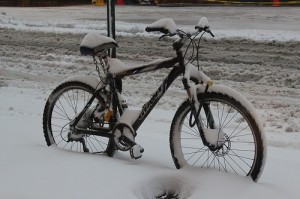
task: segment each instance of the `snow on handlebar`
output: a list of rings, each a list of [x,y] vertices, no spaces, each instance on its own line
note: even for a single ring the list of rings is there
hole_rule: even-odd
[[[197,28],[200,32],[203,31],[204,31],[208,33],[213,37],[214,37],[214,35],[209,28],[210,26],[206,17],[201,17],[198,23],[195,27],[196,30]]]
[[[146,29],[147,32],[158,31],[162,32],[162,33],[166,34],[170,33],[171,34],[175,34],[177,29],[174,20],[169,18],[165,18],[157,21],[149,25]]]
[[[151,24],[147,27],[146,26],[145,31],[150,32],[152,32],[157,31],[162,33],[166,35],[164,36],[170,36],[179,35],[181,30],[181,32],[185,32],[183,28],[182,30],[177,29],[176,25],[173,19],[169,18],[164,18],[166,19],[161,19]],[[208,21],[206,17],[201,17],[198,23],[195,27],[195,29],[199,31],[199,32],[204,31],[208,33],[213,37],[214,37],[214,35],[209,28],[210,27]]]

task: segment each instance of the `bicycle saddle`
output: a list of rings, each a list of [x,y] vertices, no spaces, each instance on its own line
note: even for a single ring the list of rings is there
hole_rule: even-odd
[[[80,51],[82,55],[89,55],[93,56],[101,51],[106,49],[118,47],[118,45],[115,40],[109,37],[103,36],[97,33],[93,32],[89,33],[83,38],[83,39],[80,45]]]

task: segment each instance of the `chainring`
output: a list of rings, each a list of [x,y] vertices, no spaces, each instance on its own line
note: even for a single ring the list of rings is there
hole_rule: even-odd
[[[125,137],[133,142],[134,142],[135,138],[135,133],[131,126],[125,123],[117,123],[119,124],[115,125],[114,129],[112,130],[113,138],[114,143],[117,148],[122,151],[128,151],[133,146],[125,142],[121,139],[122,136],[126,136]]]

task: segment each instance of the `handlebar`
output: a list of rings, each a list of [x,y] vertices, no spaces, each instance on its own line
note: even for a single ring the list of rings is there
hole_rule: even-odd
[[[163,28],[146,27],[145,30],[145,31],[150,32],[158,31],[163,33],[166,34],[170,32],[166,29],[164,28]]]
[[[190,37],[195,35],[195,37],[200,33],[203,31],[209,33],[213,38],[214,36],[214,35],[209,28],[210,27],[208,21],[206,17],[201,17],[198,23],[195,27],[196,28],[194,29],[198,31],[192,31],[192,33],[191,34],[188,30],[187,32],[183,30],[177,29],[176,25],[173,19],[169,18],[167,18],[161,19],[151,24],[147,27],[146,26],[145,31],[149,32],[153,32],[155,31],[160,32],[164,34],[161,38],[167,36],[171,37],[175,35],[177,35],[181,38],[186,37]]]
[[[152,27],[147,27],[146,26],[145,31],[150,32],[156,32],[156,31],[166,34],[163,36],[172,36],[177,35],[181,36],[183,34],[180,34],[180,31],[177,31],[177,33],[171,34],[170,34],[168,30],[164,28]],[[209,33],[212,37],[216,37],[214,35],[208,27],[202,28],[198,26],[195,26],[195,29],[198,29],[199,32],[203,32],[202,31]]]
[[[165,37],[171,37],[176,35],[179,37],[173,43],[173,49],[176,51],[177,57],[183,60],[182,63],[184,65],[191,63],[197,60],[198,68],[199,71],[199,62],[200,42],[204,33],[209,33],[213,38],[214,35],[209,28],[210,27],[206,17],[202,17],[194,29],[187,27],[181,29],[177,29],[175,22],[173,20],[168,18],[159,20],[151,24],[147,27],[145,29],[146,32],[160,32],[164,34],[158,39],[160,40]],[[186,46],[185,53],[181,49],[187,41],[189,42]],[[187,56],[187,53],[190,48],[192,48],[191,54]],[[200,36],[198,41],[196,41],[197,36]],[[184,61],[188,56],[189,58],[188,60]]]
[[[215,36],[214,35],[209,28],[210,27],[206,17],[202,17],[197,24],[194,29],[192,28],[187,28],[177,29],[175,22],[171,19],[168,18],[159,20],[151,24],[147,27],[145,29],[146,32],[155,32],[155,31],[163,33],[163,35],[158,39],[160,40],[165,37],[171,37],[176,35],[180,38],[173,42],[173,47],[176,52],[178,57],[183,60],[186,59],[187,53],[190,48],[193,48],[189,61],[188,59],[186,63],[183,64],[191,63],[197,59],[198,67],[199,70],[199,54],[200,42],[204,33],[208,33],[213,37]],[[188,40],[189,42],[186,47],[185,51],[184,53],[181,49]],[[200,35],[199,39],[200,40],[196,41],[195,40],[198,35]]]

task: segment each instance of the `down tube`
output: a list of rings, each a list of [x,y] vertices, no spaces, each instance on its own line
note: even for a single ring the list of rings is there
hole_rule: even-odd
[[[150,113],[153,109],[157,103],[165,93],[170,86],[173,82],[179,75],[183,73],[183,67],[174,67],[172,70],[160,86],[157,90],[153,95],[149,101],[143,105],[142,109],[140,114],[132,126],[135,131],[139,130],[138,129]]]

